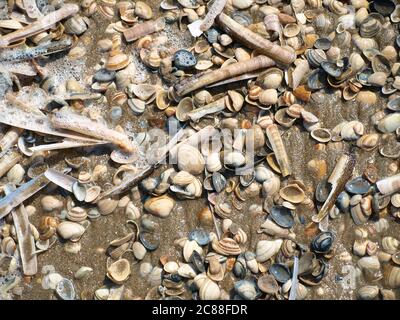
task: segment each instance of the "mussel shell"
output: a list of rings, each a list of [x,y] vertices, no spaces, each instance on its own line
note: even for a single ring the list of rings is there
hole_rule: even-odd
[[[269,269],[269,272],[277,281],[281,283],[285,283],[291,278],[291,274],[290,270],[287,265],[280,263],[275,263],[271,265]]]
[[[194,250],[190,257],[188,262],[190,262],[193,266],[197,272],[201,273],[205,272],[204,260],[200,254],[195,250]]]
[[[195,240],[200,246],[204,246],[208,244],[211,240],[209,232],[206,231],[206,230],[199,228],[198,228],[191,231],[190,231],[188,236],[189,240]]]
[[[329,231],[328,231],[318,234],[311,242],[311,248],[314,252],[319,253],[327,253],[332,247],[335,237],[333,233]]]
[[[293,227],[294,223],[294,219],[293,214],[291,210],[283,206],[274,206],[271,208],[271,212],[269,216],[275,223],[284,228],[289,228]]]
[[[315,41],[314,46],[316,49],[320,49],[325,51],[330,49],[332,44],[332,41],[328,38],[319,38]]]
[[[344,191],[342,192],[341,192],[337,198],[336,203],[337,208],[341,211],[344,212],[348,211],[350,202],[350,197],[348,193]]]
[[[367,180],[361,177],[358,177],[346,183],[345,187],[346,191],[352,194],[358,194],[362,195],[367,193],[370,189],[371,186]]]
[[[64,278],[57,284],[56,291],[57,295],[63,300],[75,300],[75,291],[73,283],[71,280]]]
[[[381,14],[383,16],[390,16],[390,15],[395,9],[395,3],[390,0],[374,0],[370,5],[370,9]]]
[[[212,175],[212,184],[216,192],[220,193],[220,192],[224,190],[225,187],[227,182],[226,178],[222,174],[218,172],[214,172]]]
[[[319,90],[324,88],[327,87],[327,74],[321,69],[320,68],[313,70],[309,75],[307,81],[307,86],[312,90]]]
[[[139,233],[139,239],[140,241],[147,250],[152,251],[156,250],[159,247],[160,243],[160,237],[157,233],[153,232],[147,232],[143,231]]]
[[[240,255],[236,260],[232,270],[235,276],[240,279],[244,279],[245,278],[247,273],[246,262],[244,258]]]

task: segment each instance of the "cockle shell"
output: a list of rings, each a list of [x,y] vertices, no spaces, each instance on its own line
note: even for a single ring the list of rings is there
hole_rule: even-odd
[[[279,239],[275,240],[271,240],[273,241],[267,240],[262,240],[257,243],[256,248],[256,258],[258,262],[264,262],[268,260],[276,254],[280,249],[283,242],[283,240],[282,239]]]

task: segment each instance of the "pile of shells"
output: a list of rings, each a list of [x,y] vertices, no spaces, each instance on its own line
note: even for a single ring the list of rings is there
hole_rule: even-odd
[[[0,10],[0,299],[12,299],[32,289],[28,284],[41,276],[42,289],[52,289],[57,298],[65,300],[81,299],[114,300],[131,299],[270,300],[336,299],[345,287],[345,270],[351,270],[355,280],[345,298],[366,300],[397,299],[400,286],[400,240],[398,236],[400,212],[400,83],[399,36],[400,6],[390,0],[361,1],[315,0],[272,1],[254,0],[159,0],[159,9],[145,1],[85,0],[75,4],[58,1],[8,1]],[[58,246],[66,256],[59,259],[79,261],[80,254],[92,254],[91,264],[73,269],[73,280],[62,276],[71,270],[61,266],[58,273],[44,252]],[[86,289],[81,280],[89,278],[99,286]],[[47,265],[38,273],[38,263]],[[143,294],[136,288],[150,288]],[[100,258],[106,269],[98,268]]]

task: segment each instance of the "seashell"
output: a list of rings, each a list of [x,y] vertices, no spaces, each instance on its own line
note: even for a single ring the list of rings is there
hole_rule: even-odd
[[[270,211],[270,216],[269,216],[275,223],[281,227],[285,228],[289,228],[293,227],[294,223],[294,218],[291,210],[285,207],[281,206],[273,206]],[[267,227],[266,226],[265,222],[260,226],[263,228]]]
[[[375,105],[377,98],[375,93],[370,91],[363,91],[365,90],[361,91],[357,94],[356,101],[366,106],[371,105]]]
[[[146,105],[145,102],[139,99],[131,98],[132,99],[128,99],[128,104],[132,111],[137,115],[141,115],[145,110]]]
[[[50,216],[45,216],[41,218],[38,228],[39,234],[39,238],[42,240],[46,240],[51,238],[56,232],[59,222],[57,218],[49,217]]]
[[[364,19],[360,25],[360,36],[363,37],[367,38],[371,38],[378,34],[380,31],[382,26],[380,21],[376,19],[370,15],[365,19]]]
[[[291,23],[286,25],[285,25],[282,32],[288,38],[294,37],[298,35],[301,29],[299,25],[295,23]]]
[[[259,96],[258,98],[261,104],[266,105],[271,105],[277,103],[278,99],[277,89],[267,89],[263,91],[262,91]]]
[[[97,206],[101,215],[108,215],[114,212],[118,205],[118,201],[110,198],[106,198],[102,199],[97,202]]]
[[[66,20],[63,24],[65,28],[65,32],[71,35],[80,35],[84,33],[88,28],[87,22],[86,18],[84,18],[78,15],[75,15],[70,18]]]
[[[283,71],[278,68],[269,68],[258,77],[257,80],[261,82],[261,86],[265,89],[278,89],[282,82],[283,78]]]
[[[241,253],[241,249],[238,244],[234,239],[228,238],[224,238],[220,240],[216,240],[212,241],[212,247],[214,251],[220,254],[229,256],[230,255],[234,255],[232,256],[238,255]]]
[[[227,107],[230,111],[235,112],[239,112],[243,106],[244,102],[244,99],[242,95],[236,91],[232,90],[228,90],[228,95],[230,99],[230,103],[227,104]]]
[[[377,257],[378,256],[367,256],[359,259],[357,263],[358,267],[362,270],[379,270],[380,268],[380,263]]]
[[[396,5],[394,11],[391,13],[390,18],[392,22],[396,23],[400,22],[400,5]]]
[[[310,133],[311,137],[315,139],[317,141],[322,143],[326,143],[330,141],[331,139],[331,134],[329,130],[328,129],[320,128],[315,128],[317,129],[313,129]]]
[[[156,197],[152,197],[146,200],[144,204],[144,209],[150,213],[156,216],[163,218],[167,217],[172,211],[175,204],[175,202],[173,199],[166,195],[161,195],[163,196]]]
[[[383,72],[375,72],[368,77],[368,83],[372,85],[373,86],[378,86],[383,87],[385,84],[387,79],[387,75]]]
[[[357,140],[357,146],[364,150],[371,151],[371,150],[375,149],[379,142],[379,135],[377,134],[367,134],[365,135],[364,135]]]
[[[97,199],[101,192],[101,188],[98,186],[91,186],[93,187],[89,187],[86,191],[85,202],[89,202],[89,203],[93,202]]]
[[[63,206],[63,202],[57,199],[56,197],[52,196],[44,196],[41,200],[41,205],[44,211],[51,212],[51,211],[61,209]]]
[[[220,299],[221,291],[219,287],[215,282],[208,278],[206,278],[202,283],[199,289],[199,294],[200,300],[216,300]],[[199,275],[194,278],[196,279]]]
[[[373,48],[377,49],[378,47],[378,45],[375,39],[371,38],[364,38],[357,34],[353,34],[352,37],[353,42],[360,51],[362,51]]]
[[[356,255],[363,257],[366,253],[367,248],[368,240],[356,239],[353,245],[353,253]]]
[[[383,119],[379,120],[377,126],[378,130],[384,133],[391,133],[396,131],[400,126],[400,113],[393,113],[384,117]]]
[[[400,268],[395,266],[390,265],[386,265],[383,272],[383,277],[385,285],[386,285],[391,288],[395,289],[400,287]]]
[[[222,163],[221,162],[219,153],[215,153],[215,152],[209,155],[206,160],[206,167],[207,171],[212,173],[215,172],[219,171],[222,167]]]
[[[270,294],[276,294],[279,290],[279,285],[273,276],[269,274],[266,274],[264,275],[258,279],[257,284],[260,290],[265,293]]]
[[[361,195],[365,194],[369,191],[370,187],[370,185],[367,180],[366,180],[361,177],[357,177],[357,178],[347,182],[345,186],[346,191],[353,194],[361,194]]]
[[[386,252],[390,254],[393,254],[397,252],[398,250],[399,244],[400,244],[398,240],[392,237],[388,236],[382,239],[382,249]]]
[[[117,284],[121,284],[125,281],[127,280],[130,275],[131,272],[130,265],[129,261],[126,259],[120,259],[111,264],[107,269],[107,277],[112,281]]]
[[[177,152],[177,164],[179,169],[190,173],[196,175],[202,173],[204,169],[205,165],[205,161],[199,150],[187,144],[183,144],[185,145],[180,146]]]
[[[256,248],[256,257],[257,261],[262,263],[268,260],[276,254],[280,249],[283,242],[283,240],[279,239],[275,240],[271,240],[273,241],[266,240],[262,240],[257,243]]]
[[[274,177],[275,176],[271,170],[262,165],[260,165],[255,168],[255,178],[257,182],[262,183]]]
[[[163,110],[167,109],[170,105],[170,101],[168,97],[168,92],[165,90],[158,90],[156,96],[156,105],[159,110]]]
[[[275,121],[282,126],[288,128],[292,126],[296,120],[295,118],[292,118],[288,115],[287,110],[289,108],[282,108],[275,112]]]
[[[211,257],[208,262],[209,262],[209,266],[207,272],[207,276],[212,280],[217,282],[223,280],[225,272],[224,271],[217,257]]]
[[[292,203],[300,203],[305,199],[305,195],[303,190],[296,184],[289,184],[280,190],[279,193],[280,195],[283,199]]]
[[[323,50],[319,49],[307,49],[305,53],[307,60],[312,67],[316,68],[320,66],[322,62],[326,61],[327,59],[326,54]]]
[[[67,213],[66,218],[71,221],[75,222],[79,222],[84,221],[87,217],[87,211],[84,209],[80,207],[72,207]]]
[[[147,20],[151,19],[153,16],[153,12],[150,6],[144,2],[143,1],[139,1],[135,3],[134,11],[136,16],[137,15],[140,18]]]
[[[17,248],[17,244],[15,242],[12,237],[6,237],[2,239],[1,244],[1,251],[2,253],[7,255],[12,256],[14,255]]]
[[[7,178],[9,183],[17,185],[21,183],[24,177],[25,173],[25,171],[23,167],[19,164],[15,164],[7,173]]]
[[[322,32],[324,32],[329,29],[330,25],[331,27],[331,22],[328,16],[322,13],[315,17],[314,21],[316,28]]]
[[[333,233],[331,232],[323,232],[319,234],[312,240],[311,245],[312,250],[316,252],[317,253],[325,253],[329,251],[332,247],[335,237]]]
[[[195,251],[201,256],[203,252],[203,249],[199,246],[195,240],[187,240],[184,245],[183,250],[183,255],[184,259],[186,262],[190,262],[193,252]]]
[[[364,300],[373,300],[378,296],[379,292],[379,287],[377,286],[368,285],[360,288],[357,293],[359,299]]]
[[[391,69],[391,64],[390,62],[383,54],[379,53],[375,55],[374,55],[372,59],[371,64],[372,68],[375,73],[381,72],[387,75],[390,75]]]
[[[233,151],[234,152],[230,152],[225,155],[224,156],[224,164],[229,167],[236,168],[240,167],[244,165],[246,160],[244,156],[241,152]]]
[[[177,271],[180,276],[184,278],[187,278],[192,279],[196,277],[196,271],[192,268],[190,264],[189,264],[184,263],[180,264],[178,271]]]
[[[357,140],[360,136],[364,134],[364,127],[362,123],[358,121],[351,121],[344,124],[341,130],[341,137],[345,140]]]
[[[87,277],[92,273],[93,273],[93,269],[89,267],[83,266],[82,265],[74,274],[74,278],[80,280]]]
[[[276,194],[279,191],[280,187],[280,180],[277,176],[273,176],[273,177],[263,182],[262,188],[264,196],[272,196]]]
[[[241,280],[239,281],[234,283],[234,289],[235,291],[242,299],[247,300],[255,300],[260,294],[255,282],[254,281],[246,280]]]
[[[78,241],[85,231],[85,228],[80,224],[74,222],[66,221],[62,221],[57,227],[57,232],[64,240],[68,240],[73,241],[73,242]]]
[[[141,243],[137,241],[132,244],[132,251],[134,255],[137,260],[143,260],[147,252],[145,246]]]
[[[276,280],[281,283],[285,283],[290,280],[290,276],[291,276],[289,268],[284,264],[280,263],[275,263],[270,266],[269,271],[270,274],[273,275]]]
[[[190,111],[194,110],[193,99],[189,97],[185,97],[187,98],[182,99],[179,103],[176,110],[176,116],[179,121],[186,121],[189,119],[188,114]]]

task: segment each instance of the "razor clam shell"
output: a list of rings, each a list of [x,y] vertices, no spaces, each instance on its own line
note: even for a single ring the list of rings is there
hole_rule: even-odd
[[[19,251],[21,256],[22,266],[24,274],[28,276],[32,276],[36,274],[38,270],[37,261],[37,257],[35,253],[35,242],[31,230],[27,212],[23,204],[22,204],[14,210],[12,210],[12,214],[14,226],[15,227],[18,241]],[[8,186],[5,187],[5,193],[8,194],[14,190]]]
[[[223,97],[203,107],[198,108],[191,111],[186,115],[193,121],[196,122],[206,115],[217,113],[223,111],[225,108],[225,97]]]
[[[42,174],[22,185],[17,189],[4,197],[0,201],[0,219],[7,215],[9,213],[16,207],[24,201],[39,191],[47,185],[50,181]]]
[[[68,191],[72,193],[73,191],[73,187],[74,183],[78,182],[78,179],[60,172],[53,169],[48,169],[44,174],[47,179],[55,184]]]

